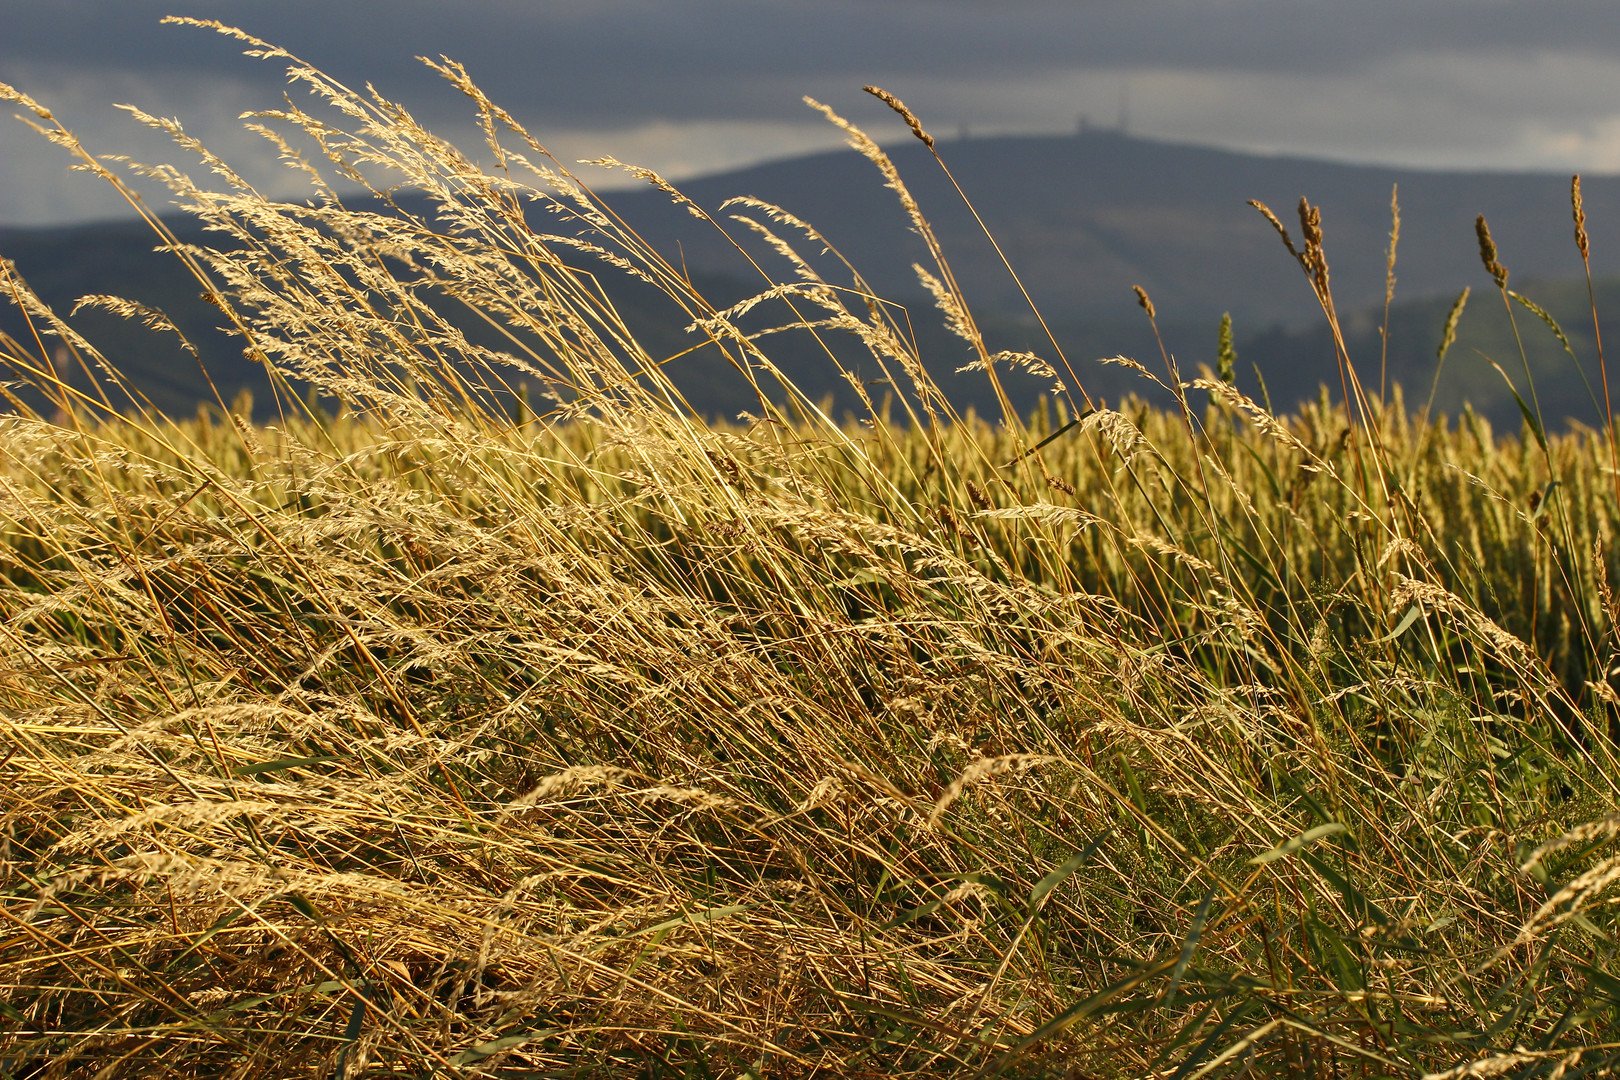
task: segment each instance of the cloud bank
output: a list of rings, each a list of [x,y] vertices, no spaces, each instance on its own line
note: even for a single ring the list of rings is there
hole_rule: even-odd
[[[1316,0],[1007,0],[991,5],[963,0],[820,0],[813,4],[760,0],[460,0],[452,5],[429,0],[284,0],[272,6],[233,0],[7,0],[0,46],[0,76],[45,102],[96,151],[170,161],[176,152],[110,107],[120,101],[174,117],[280,194],[302,189],[266,148],[240,129],[239,112],[276,106],[287,88],[279,65],[241,57],[239,43],[198,30],[158,25],[171,12],[222,19],[279,44],[351,85],[371,82],[443,134],[472,144],[467,104],[412,58],[444,54],[464,62],[481,85],[565,160],[609,154],[681,177],[837,145],[838,135],[802,106],[805,93],[827,101],[884,137],[898,130],[858,88],[872,81],[895,91],[939,133],[1053,133],[1125,123],[1139,135],[1232,148],[1414,166],[1599,172],[1620,170],[1620,6],[1606,0],[1361,0],[1354,4]],[[0,120],[0,223],[49,223],[120,214],[125,208],[88,177],[64,177],[65,158],[19,124]]]

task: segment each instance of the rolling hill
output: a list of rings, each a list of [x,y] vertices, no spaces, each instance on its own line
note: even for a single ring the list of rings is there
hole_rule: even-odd
[[[1311,292],[1271,228],[1245,201],[1267,201],[1296,232],[1293,208],[1302,194],[1321,207],[1337,300],[1359,368],[1377,378],[1391,187],[1399,185],[1402,225],[1387,369],[1419,402],[1427,395],[1445,311],[1463,284],[1476,288],[1436,403],[1450,413],[1467,400],[1500,423],[1513,423],[1518,408],[1482,354],[1522,373],[1501,302],[1480,266],[1473,229],[1475,214],[1487,214],[1512,281],[1556,313],[1594,383],[1596,368],[1584,290],[1567,284],[1581,269],[1571,236],[1567,177],[1542,174],[1431,172],[1250,155],[1093,132],[1084,136],[969,139],[940,144],[938,149],[1026,285],[1089,390],[1110,399],[1137,387],[1120,368],[1092,365],[1096,357],[1126,354],[1161,367],[1155,342],[1130,288],[1140,283],[1155,299],[1165,340],[1186,374],[1213,360],[1218,317],[1230,311],[1238,333],[1240,383],[1257,394],[1256,365],[1279,409],[1337,380],[1332,348]],[[940,332],[911,266],[927,252],[870,163],[848,151],[813,155],[694,180],[680,186],[696,203],[715,214],[729,197],[752,194],[813,223],[884,294],[907,304],[944,384],[965,404],[989,405],[981,377],[949,375],[965,358],[962,344]],[[220,390],[267,390],[260,371],[240,358],[240,347],[212,329],[219,320],[172,258],[151,252],[153,237],[139,223],[113,222],[52,229],[0,228],[0,248],[47,301],[65,311],[80,294],[114,293],[165,309],[198,345]],[[948,180],[920,144],[906,143],[892,155],[939,235],[994,347],[1049,350],[1014,283]],[[722,304],[758,290],[730,242],[704,229],[659,190],[610,195],[613,207]],[[188,411],[207,394],[196,363],[168,338],[88,312],[76,321],[166,409]],[[1520,308],[1520,324],[1548,413],[1596,419],[1573,364],[1539,321]],[[664,299],[627,281],[613,286],[615,298],[654,354],[672,355],[691,345]],[[1610,235],[1620,237],[1620,178],[1591,177],[1584,184],[1598,274],[1620,272]],[[695,353],[681,376],[695,405],[713,416],[749,406],[724,366]],[[810,349],[781,339],[783,362],[812,389],[851,402]],[[787,264],[739,226],[733,234],[771,274],[790,276]],[[204,235],[182,218],[174,226],[190,242]],[[1040,389],[1032,380],[1019,385],[1024,404]],[[1603,285],[1603,298],[1620,299],[1620,285]],[[836,282],[830,255],[818,264]],[[15,312],[0,315],[15,332]]]

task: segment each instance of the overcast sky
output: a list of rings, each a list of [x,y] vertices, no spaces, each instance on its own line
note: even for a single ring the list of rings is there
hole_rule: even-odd
[[[1610,0],[650,0],[0,0],[0,76],[52,108],[95,152],[182,163],[178,152],[154,143],[111,106],[124,101],[172,117],[234,162],[263,162],[255,173],[298,191],[236,119],[241,111],[280,105],[282,66],[240,56],[241,44],[198,29],[158,25],[165,13],[220,18],[274,42],[352,86],[371,82],[441,133],[471,146],[465,103],[412,58],[443,53],[466,64],[479,83],[564,160],[609,154],[681,177],[838,145],[838,135],[800,102],[805,93],[824,100],[882,137],[896,133],[884,109],[859,91],[869,81],[899,94],[938,135],[1073,132],[1082,114],[1100,128],[1126,121],[1134,134],[1239,149],[1415,166],[1620,172],[1620,3]],[[65,174],[65,157],[15,120],[0,112],[0,224],[45,224],[119,214],[122,206],[89,177]]]

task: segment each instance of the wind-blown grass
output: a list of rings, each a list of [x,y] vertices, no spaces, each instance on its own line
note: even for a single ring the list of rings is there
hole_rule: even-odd
[[[894,402],[848,424],[823,415],[770,366],[770,340],[715,309],[449,62],[434,65],[473,102],[489,136],[487,173],[383,99],[354,93],[263,43],[248,42],[326,100],[341,126],[289,106],[261,122],[312,139],[338,176],[412,186],[436,197],[436,220],[351,208],[317,177],[315,206],[271,203],[211,157],[223,194],[155,170],[234,247],[182,252],[257,358],[343,404],[334,415],[287,391],[279,424],[112,414],[42,346],[4,342],[11,366],[60,410],[0,419],[0,718],[6,739],[0,1057],[17,1074],[131,1075],[1167,1076],[1419,1076],[1484,1061],[1471,1075],[1581,1076],[1613,1067],[1619,981],[1610,971],[1616,794],[1614,499],[1607,432],[1508,438],[1481,423],[1412,424],[1402,403],[1321,404],[1278,419],[1213,377],[1174,384],[1186,411],[1089,408],[1069,362],[991,354],[939,250],[928,280],[990,379],[1006,364],[1044,365],[1055,399],[1032,417],[957,417],[895,316],[854,274],[831,281],[795,253],[761,291],[799,333],[857,335],[891,374]],[[686,305],[695,332],[763,391],[757,417],[705,425],[618,321],[593,274],[638,274]],[[7,290],[101,380],[117,374],[7,270]],[[789,255],[799,222],[757,205],[752,226]],[[1319,218],[1303,264],[1332,313]],[[502,328],[511,349],[499,354],[466,341],[465,317]],[[841,120],[926,227],[882,151]]]

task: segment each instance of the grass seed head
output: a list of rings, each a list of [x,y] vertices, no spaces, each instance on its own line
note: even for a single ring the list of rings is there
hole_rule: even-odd
[[[1217,375],[1221,381],[1230,384],[1235,383],[1235,364],[1237,357],[1233,339],[1233,328],[1231,315],[1227,311],[1221,318],[1218,331],[1217,352]]]
[[[1437,351],[1437,361],[1443,361],[1449,349],[1456,339],[1458,325],[1472,290],[1465,286],[1459,294],[1449,311],[1444,325],[1442,338]]]
[[[1393,301],[1396,282],[1395,270],[1401,223],[1400,209],[1398,201],[1398,185],[1392,185],[1390,208],[1391,212],[1391,227],[1386,268],[1386,285],[1385,300],[1386,306]]]
[[[1298,213],[1306,248],[1300,258],[1305,270],[1311,277],[1319,295],[1326,297],[1330,280],[1329,267],[1325,255],[1324,236],[1321,224],[1322,219],[1320,207],[1311,205],[1305,197],[1301,197],[1298,207]]]
[[[913,134],[931,150],[934,148],[935,142],[933,138],[922,126],[918,118],[893,94],[879,87],[869,85],[863,87],[864,91],[878,98],[904,119]]]
[[[1274,228],[1289,254],[1304,265],[1303,259],[1300,253],[1296,248],[1286,228],[1274,212],[1265,204],[1260,201],[1251,199],[1246,202],[1261,213]]]
[[[1136,295],[1138,304],[1147,314],[1150,319],[1154,319],[1156,314],[1154,305],[1144,288],[1139,285],[1133,285],[1132,287]]]
[[[1480,255],[1483,265],[1495,282],[1499,289],[1505,289],[1509,274],[1508,269],[1499,262],[1497,249],[1493,239],[1486,218],[1482,213],[1476,217],[1475,229],[1479,244]]]
[[[1573,174],[1571,184],[1571,192],[1572,214],[1575,226],[1574,235],[1577,246],[1584,262],[1589,259],[1589,242],[1586,226],[1581,187],[1581,178],[1579,174]]]

